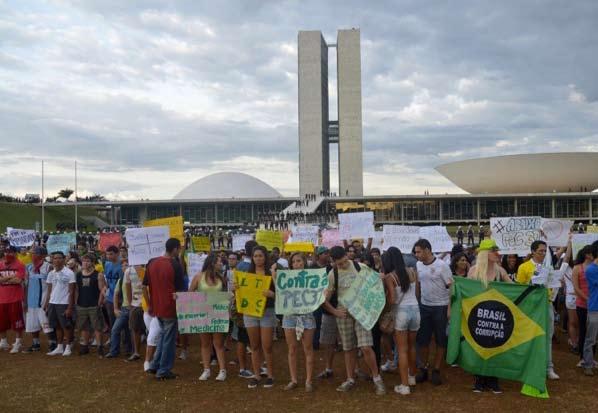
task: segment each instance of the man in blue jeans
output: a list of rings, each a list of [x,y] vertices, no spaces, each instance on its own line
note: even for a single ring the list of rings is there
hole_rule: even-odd
[[[123,291],[123,278],[120,278],[117,282],[114,290],[113,305],[114,312],[116,317],[111,330],[110,351],[104,358],[117,358],[120,352],[121,334],[125,335],[124,336],[125,353],[128,358],[131,354],[132,350],[131,333],[129,327],[129,308],[130,304],[127,296]],[[123,260],[122,262],[125,267],[127,265],[127,261]]]
[[[587,316],[587,327],[585,340],[583,348],[583,362],[584,374],[587,376],[594,376],[594,348],[598,334],[598,240],[592,244],[592,252],[595,259],[585,270],[585,277],[588,285]]]
[[[174,379],[178,376],[171,371],[174,364],[176,349],[177,320],[175,294],[177,292],[184,291],[184,272],[179,260],[175,259],[181,253],[181,242],[175,238],[169,238],[166,243],[166,250],[163,256],[152,259],[148,262],[143,283],[143,294],[149,305],[148,310],[149,315],[157,317],[161,331],[154,357],[147,372],[155,375],[158,380]]]

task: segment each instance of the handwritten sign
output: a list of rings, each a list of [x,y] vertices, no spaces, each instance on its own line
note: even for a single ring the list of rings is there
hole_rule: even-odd
[[[143,225],[145,227],[165,226],[169,227],[169,236],[172,238],[176,238],[180,241],[183,246],[185,245],[185,239],[183,225],[183,216],[175,216],[177,217],[172,217],[156,219],[152,220],[146,220]]]
[[[593,242],[598,241],[598,233],[587,233],[583,234],[572,234],[572,245],[573,257],[576,257],[578,253],[583,247],[587,245],[591,245]]]
[[[355,277],[349,288],[345,290],[338,297],[340,304],[345,307],[348,311],[365,329],[370,330],[377,321],[385,305],[385,300],[384,287],[378,273],[366,266],[362,266],[359,276]]]
[[[559,247],[563,247],[567,245],[569,233],[573,224],[573,221],[562,219],[545,219],[543,218],[541,222],[541,228],[543,233],[545,237],[543,238],[549,246]]]
[[[34,230],[19,229],[7,227],[7,232],[8,238],[10,245],[20,248],[21,247],[28,247],[32,246],[36,239],[36,234]]]
[[[392,246],[396,247],[403,253],[411,253],[414,245],[420,238],[420,226],[383,225],[384,250],[386,250]]]
[[[256,242],[261,246],[265,247],[269,251],[276,247],[282,250],[283,248],[283,233],[280,231],[257,230],[256,234]]]
[[[49,236],[45,246],[47,250],[50,254],[54,252],[61,251],[66,255],[76,244],[76,235],[73,231],[69,233],[59,234],[54,234]]]
[[[275,303],[276,313],[284,315],[301,314],[307,314],[313,312],[323,304],[325,300],[325,290],[328,286],[328,280],[326,269],[320,269],[288,270],[281,270],[277,271],[276,280],[276,298]]]
[[[245,244],[246,242],[254,239],[254,234],[234,234],[233,237],[232,251],[240,251],[245,249]]]
[[[367,212],[338,214],[340,238],[344,240],[357,239],[362,239],[366,240],[374,236],[374,216],[372,211]]]
[[[197,274],[201,272],[205,261],[208,255],[207,254],[193,253],[187,253],[186,256],[187,269],[187,273],[189,277],[189,281],[190,283]]]
[[[322,240],[321,245],[328,247],[326,248],[331,248],[334,246],[343,246],[343,242],[340,238],[340,234],[338,229],[328,229],[322,231]]]
[[[530,251],[531,244],[536,240],[541,239],[541,235],[540,231],[542,222],[542,217],[505,217],[503,218],[490,218],[490,223],[491,235],[500,249],[502,254],[517,254],[520,256],[526,256]]]
[[[298,225],[294,227],[293,226],[291,240],[293,242],[309,242],[314,245],[318,245],[319,239],[319,227],[315,225]]]
[[[238,312],[247,315],[257,317],[262,317],[265,311],[267,298],[262,294],[269,289],[273,277],[267,276],[235,271],[234,275],[237,286],[235,293],[236,307]]]
[[[208,236],[193,236],[192,239],[193,252],[210,252],[211,250],[211,246],[210,237]]]
[[[290,242],[286,244],[285,243],[284,250],[287,252],[302,252],[307,253],[309,254],[314,252],[314,245],[310,242]]]
[[[125,233],[128,246],[128,259],[130,265],[145,265],[151,259],[163,255],[165,251],[165,243],[170,237],[169,227],[165,226],[152,227],[142,228],[128,228]]]
[[[594,225],[588,225],[586,231],[588,233],[598,233],[598,226]]]
[[[122,241],[122,237],[120,233],[116,232],[117,233],[100,233],[99,243],[99,247],[100,251],[106,251],[107,248],[111,246],[115,246],[119,247]]]
[[[229,300],[230,294],[227,292],[212,292],[208,293],[200,292],[187,292],[183,293],[177,293],[176,304],[178,330],[180,334],[213,333],[227,333],[229,329]]]
[[[427,239],[430,243],[432,247],[432,252],[449,252],[453,249],[454,244],[449,234],[444,226],[426,226],[420,228],[419,234],[420,238]]]

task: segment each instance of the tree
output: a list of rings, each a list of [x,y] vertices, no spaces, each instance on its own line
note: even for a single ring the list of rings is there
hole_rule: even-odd
[[[67,199],[75,192],[72,189],[66,188],[59,191],[58,196],[59,197]]]

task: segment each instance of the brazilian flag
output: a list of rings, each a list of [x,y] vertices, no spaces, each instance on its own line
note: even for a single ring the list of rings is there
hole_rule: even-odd
[[[497,377],[521,382],[536,389],[541,393],[546,393],[547,342],[546,338],[549,304],[545,287],[495,282],[490,283],[486,289],[481,282],[456,276],[452,296],[449,340],[447,352],[447,363],[460,365],[463,369],[473,374]]]

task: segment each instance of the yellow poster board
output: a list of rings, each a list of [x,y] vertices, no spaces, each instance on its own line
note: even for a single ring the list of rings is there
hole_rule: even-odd
[[[170,237],[179,239],[183,247],[185,244],[185,240],[183,226],[183,216],[175,216],[177,217],[159,218],[161,219],[146,220],[143,225],[144,227],[163,226],[168,226],[169,228]]]
[[[296,252],[313,253],[314,251],[314,247],[313,243],[309,242],[293,242],[285,244],[284,250],[287,252]]]
[[[250,273],[235,271],[234,274],[236,285],[235,296],[237,312],[250,316],[259,317],[263,317],[265,311],[267,298],[262,294],[269,289],[272,281],[272,276],[257,275]]]
[[[586,228],[586,232],[589,233],[598,233],[598,226],[590,225],[589,224]]]
[[[193,248],[194,252],[210,252],[211,250],[211,244],[209,236],[199,236],[195,237],[195,235],[192,239]]]
[[[261,246],[265,247],[268,251],[272,251],[273,248],[276,247],[282,251],[283,247],[283,232],[279,231],[259,230],[256,233],[256,242]]]

